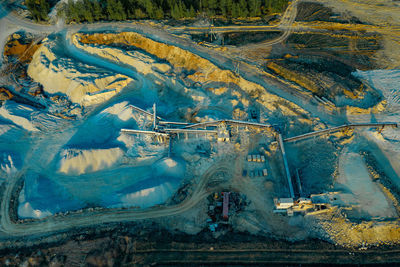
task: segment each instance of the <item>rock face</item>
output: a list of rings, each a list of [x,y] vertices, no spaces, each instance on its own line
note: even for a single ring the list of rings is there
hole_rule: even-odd
[[[54,40],[46,39],[34,55],[31,63],[28,68],[28,75],[34,80],[42,85],[45,92],[52,94],[64,94],[73,102],[85,106],[101,103],[109,99],[116,94],[129,83],[134,80],[122,74],[116,74],[103,69],[78,62],[66,56],[57,45]]]
[[[119,49],[115,47],[111,47],[102,45],[86,45],[80,42],[80,37],[77,33],[71,37],[73,45],[82,50],[90,54],[99,56],[106,59],[111,61],[115,61],[119,63],[125,64],[134,68],[138,72],[144,75],[153,74],[154,76],[154,71],[156,71],[163,74],[171,70],[171,68],[168,64],[155,62],[157,61],[150,56],[138,51],[124,51],[123,49]]]
[[[206,86],[213,92],[215,85],[222,85],[225,87],[232,85],[230,89],[243,103],[247,107],[249,103],[245,103],[244,94],[248,95],[255,99],[266,108],[272,111],[276,110],[276,106],[283,102],[293,110],[302,113],[308,113],[293,103],[289,103],[278,96],[270,93],[263,87],[256,83],[249,81],[229,70],[222,69],[210,61],[200,56],[182,48],[175,46],[155,41],[138,33],[132,32],[124,32],[116,34],[108,33],[101,33],[87,34],[77,33],[72,37],[76,46],[80,45],[86,50],[90,51],[95,49],[95,45],[104,45],[108,46],[115,45],[122,45],[141,50],[160,60],[165,61],[175,70],[184,69],[186,74],[185,80],[192,85],[197,84],[201,86]],[[106,49],[102,56],[110,58],[112,57]],[[159,65],[154,67],[159,69]],[[241,88],[237,91],[235,88]]]

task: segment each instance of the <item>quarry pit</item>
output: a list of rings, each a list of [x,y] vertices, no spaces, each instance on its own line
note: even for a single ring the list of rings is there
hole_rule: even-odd
[[[295,244],[322,242],[324,246],[361,251],[397,247],[400,241],[400,173],[399,90],[396,85],[400,82],[399,59],[395,55],[398,48],[398,21],[393,21],[394,32],[382,26],[385,17],[381,14],[372,22],[343,2],[334,9],[332,0],[320,1],[293,1],[278,24],[258,25],[215,25],[215,29],[193,25],[178,26],[138,23],[100,23],[85,28],[75,24],[42,36],[23,29],[10,35],[4,47],[0,85],[0,174],[2,199],[0,209],[0,249],[25,246],[21,240],[28,240],[30,245],[66,241],[69,232],[98,234],[121,225],[132,225],[132,229],[148,234],[155,229],[161,229],[170,235],[215,242],[216,248],[233,234],[245,243],[246,234],[262,241],[264,237]]]

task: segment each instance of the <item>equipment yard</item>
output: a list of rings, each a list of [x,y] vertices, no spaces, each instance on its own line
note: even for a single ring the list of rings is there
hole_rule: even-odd
[[[78,22],[57,19],[62,3],[55,6],[47,22],[35,22],[22,14],[20,1],[12,1],[16,11],[5,4],[0,4],[0,197],[0,265],[53,266],[189,265],[302,264],[314,263],[349,264],[399,263],[400,238],[400,93],[400,5],[394,1],[314,0],[294,0],[283,11],[268,15],[226,20],[221,16],[202,13],[191,19]]]

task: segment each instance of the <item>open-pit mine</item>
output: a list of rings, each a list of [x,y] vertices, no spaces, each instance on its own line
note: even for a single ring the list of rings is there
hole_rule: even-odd
[[[68,1],[56,3],[45,22],[38,22],[29,17],[21,0],[0,7],[0,265],[21,266],[165,266],[275,264],[365,264],[400,263],[400,32],[400,3],[396,1],[340,0],[295,0],[268,16],[264,4],[259,7],[262,12],[251,12],[251,0],[248,4],[249,12],[245,17],[227,19],[221,15],[197,11],[197,4],[186,13],[190,18],[180,17],[173,10],[169,19],[110,20],[80,22],[61,18]],[[178,9],[189,2],[181,0]],[[233,1],[235,7],[244,1]]]

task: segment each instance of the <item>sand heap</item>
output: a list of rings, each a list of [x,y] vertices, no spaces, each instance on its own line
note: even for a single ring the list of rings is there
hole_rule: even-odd
[[[28,131],[33,131],[31,132],[39,131],[38,127],[34,123],[33,119],[35,115],[35,110],[28,106],[16,103],[12,101],[8,101],[3,104],[0,108],[0,118],[18,126]]]
[[[119,148],[110,148],[108,149],[91,149],[87,150],[71,149],[63,150],[61,153],[61,157],[59,169],[60,172],[68,174],[80,174],[97,171],[108,168],[118,163],[122,156],[124,152]]]
[[[127,76],[110,72],[103,69],[78,62],[66,56],[54,40],[45,39],[41,47],[35,52],[31,63],[28,68],[28,75],[43,86],[44,91],[51,94],[65,94],[73,102],[85,106],[104,102],[112,97],[133,80]]]

